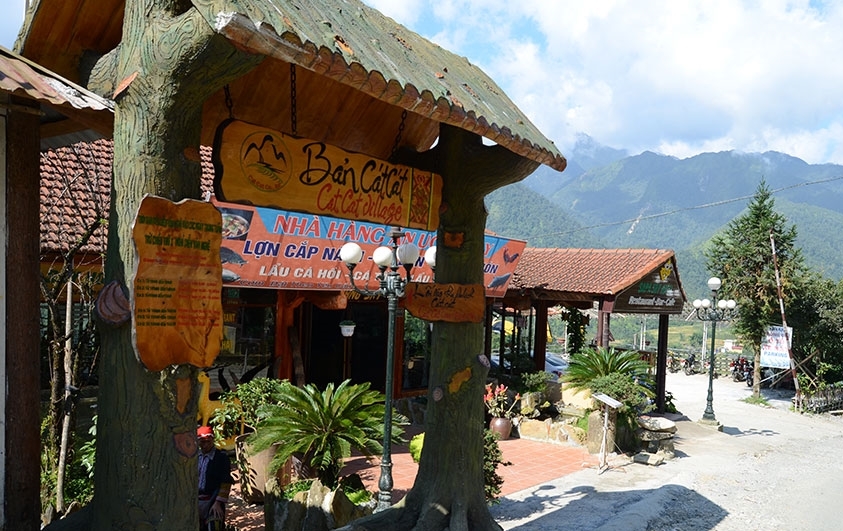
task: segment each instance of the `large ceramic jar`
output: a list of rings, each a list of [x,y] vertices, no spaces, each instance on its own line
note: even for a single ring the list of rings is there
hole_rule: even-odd
[[[512,420],[507,418],[497,417],[493,417],[490,422],[489,429],[498,436],[499,439],[504,440],[508,439],[510,436],[512,428]]]

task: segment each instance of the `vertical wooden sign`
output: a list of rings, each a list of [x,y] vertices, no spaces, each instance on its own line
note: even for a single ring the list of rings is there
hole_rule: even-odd
[[[146,196],[141,203],[132,231],[137,257],[132,293],[133,337],[136,351],[142,363],[151,371],[159,371],[172,364],[189,363],[199,367],[209,367],[220,352],[223,328],[221,295],[222,283],[222,270],[220,258],[221,230],[221,214],[211,203],[187,200],[177,203],[158,197]]]

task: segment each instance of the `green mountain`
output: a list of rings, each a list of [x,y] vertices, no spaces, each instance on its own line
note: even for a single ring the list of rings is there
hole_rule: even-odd
[[[488,227],[495,232],[527,240],[530,246],[637,248],[667,248],[676,252],[683,283],[690,296],[696,283],[703,287],[708,274],[705,270],[702,249],[713,235],[741,213],[763,178],[773,191],[777,210],[798,228],[798,241],[808,265],[835,280],[843,278],[843,188],[843,166],[831,164],[811,165],[797,158],[777,152],[756,153],[720,152],[679,159],[650,152],[628,157],[620,150],[602,149],[588,137],[583,143],[588,149],[582,156],[586,164],[579,163],[578,144],[570,153],[568,169],[563,174],[543,166],[521,183],[507,187],[489,196],[487,206],[490,212]],[[591,166],[600,160],[606,164]]]
[[[517,183],[498,190],[487,196],[486,203],[488,214],[486,227],[501,236],[528,241],[528,246],[535,247],[584,248],[607,248],[606,244],[593,233],[583,228],[581,221],[569,214],[546,198],[521,183]],[[562,175],[558,172],[552,171],[557,177]]]

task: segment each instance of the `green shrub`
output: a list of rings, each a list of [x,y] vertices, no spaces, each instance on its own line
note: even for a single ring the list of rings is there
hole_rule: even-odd
[[[548,374],[544,371],[537,371],[522,374],[520,377],[520,384],[518,388],[521,393],[528,393],[535,392],[545,394],[547,390]]]
[[[297,493],[309,491],[313,483],[314,479],[303,479],[292,482],[283,487],[283,499],[292,500]]]
[[[650,381],[648,374],[649,364],[641,359],[637,351],[617,351],[613,348],[599,347],[595,349],[587,349],[571,356],[567,372],[563,375],[562,380],[571,384],[575,387],[581,389],[591,389],[591,380],[614,373],[620,373],[642,382]]]
[[[503,457],[498,444],[498,437],[490,429],[484,429],[484,436],[483,466],[484,482],[484,491],[486,503],[493,504],[499,503],[499,498],[504,479],[497,472],[498,465],[508,466],[513,463],[503,461]]]
[[[216,441],[221,441],[253,430],[258,423],[266,405],[278,403],[278,397],[284,385],[292,385],[288,382],[273,378],[257,377],[247,382],[239,384],[234,390],[224,393],[221,398],[221,407],[216,410],[209,423],[213,429]]]
[[[325,486],[332,488],[336,486],[345,458],[350,457],[352,449],[357,449],[369,458],[382,452],[384,405],[384,394],[371,390],[369,383],[352,385],[348,379],[335,387],[331,382],[322,392],[311,383],[300,388],[286,382],[273,395],[276,404],[263,407],[255,433],[248,438],[254,452],[259,452],[279,442],[277,453],[271,463],[271,472],[275,471],[294,455],[300,455],[303,463]],[[392,442],[401,443],[402,426],[408,419],[393,411]]]
[[[411,440],[409,444],[409,451],[412,458],[415,463],[419,463],[424,441],[424,434],[423,432],[414,436]]]

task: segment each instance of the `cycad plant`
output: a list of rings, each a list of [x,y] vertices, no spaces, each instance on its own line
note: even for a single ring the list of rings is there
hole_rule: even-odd
[[[261,420],[249,441],[256,453],[278,443],[278,450],[270,466],[273,473],[294,455],[300,457],[302,461],[324,485],[333,488],[337,485],[344,459],[350,457],[352,449],[356,449],[368,457],[379,454],[382,450],[384,410],[384,395],[371,389],[369,383],[351,384],[348,379],[335,387],[331,382],[322,392],[311,383],[299,388],[287,382],[272,396],[276,405],[265,406],[261,412]],[[393,412],[392,442],[400,443],[403,430],[400,426],[406,422],[406,418]]]
[[[595,349],[586,349],[571,356],[567,372],[563,376],[563,381],[567,382],[580,389],[590,388],[590,384],[593,380],[615,373],[625,374],[640,381],[648,379],[649,364],[641,359],[637,351],[617,351],[613,348],[599,347]]]
[[[647,399],[654,396],[652,379],[648,372],[649,364],[641,358],[637,351],[617,351],[613,348],[599,347],[595,349],[587,349],[573,355],[570,360],[568,370],[563,376],[563,381],[570,383],[574,387],[608,394],[621,401],[631,410],[639,412],[647,407]]]
[[[654,396],[652,379],[648,373],[649,365],[646,361],[641,359],[638,351],[617,351],[612,348],[599,347],[595,349],[587,349],[573,355],[570,360],[568,370],[563,377],[564,381],[579,389],[587,389],[594,393],[604,393],[619,401],[624,405],[618,410],[619,418],[628,428],[633,428],[636,416],[653,408],[649,399]]]

